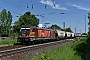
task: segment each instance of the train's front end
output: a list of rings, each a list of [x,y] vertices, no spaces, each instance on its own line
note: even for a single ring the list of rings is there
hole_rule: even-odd
[[[30,27],[22,27],[20,30],[19,34],[18,39],[17,41],[23,43],[24,42],[28,42],[30,37]]]

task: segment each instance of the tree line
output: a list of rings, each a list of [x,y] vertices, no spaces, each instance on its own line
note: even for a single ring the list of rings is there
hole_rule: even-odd
[[[32,14],[29,12],[25,12],[25,14],[21,15],[18,20],[13,23],[13,27],[12,24],[12,19],[13,17],[10,11],[8,11],[5,9],[3,9],[0,13],[0,36],[10,36],[8,37],[15,36],[13,37],[18,36],[19,31],[22,25],[23,26],[38,26],[40,20],[33,14]],[[56,25],[53,25],[47,28],[50,29],[61,29],[62,31],[62,28],[55,24]],[[64,30],[71,32],[73,31],[69,28],[67,28]]]
[[[11,11],[6,11],[6,9],[3,9],[0,13],[0,35],[5,35],[3,36],[10,35],[10,32],[12,20],[12,16],[10,12]]]

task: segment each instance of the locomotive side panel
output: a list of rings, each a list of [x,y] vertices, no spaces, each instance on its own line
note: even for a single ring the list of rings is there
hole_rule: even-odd
[[[37,34],[38,32],[38,38],[42,37],[42,30],[38,30]]]
[[[50,38],[50,30],[45,30],[45,37]]]
[[[30,38],[35,38],[35,33],[37,32],[30,32],[30,36],[29,34]]]
[[[50,36],[50,30],[44,30],[38,29],[38,38],[49,38]]]

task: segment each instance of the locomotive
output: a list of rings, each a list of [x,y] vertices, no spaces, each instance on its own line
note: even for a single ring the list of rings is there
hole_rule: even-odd
[[[75,34],[71,32],[68,32],[59,30],[55,30],[49,29],[41,28],[34,26],[28,27],[24,26],[20,28],[20,31],[17,41],[23,43],[29,43],[36,42],[49,41],[57,40],[69,38],[74,38],[75,36]]]

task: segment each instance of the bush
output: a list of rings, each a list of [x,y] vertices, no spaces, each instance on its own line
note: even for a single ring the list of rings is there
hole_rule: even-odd
[[[87,38],[87,50],[89,53],[89,60],[90,60],[90,33],[89,31]]]

